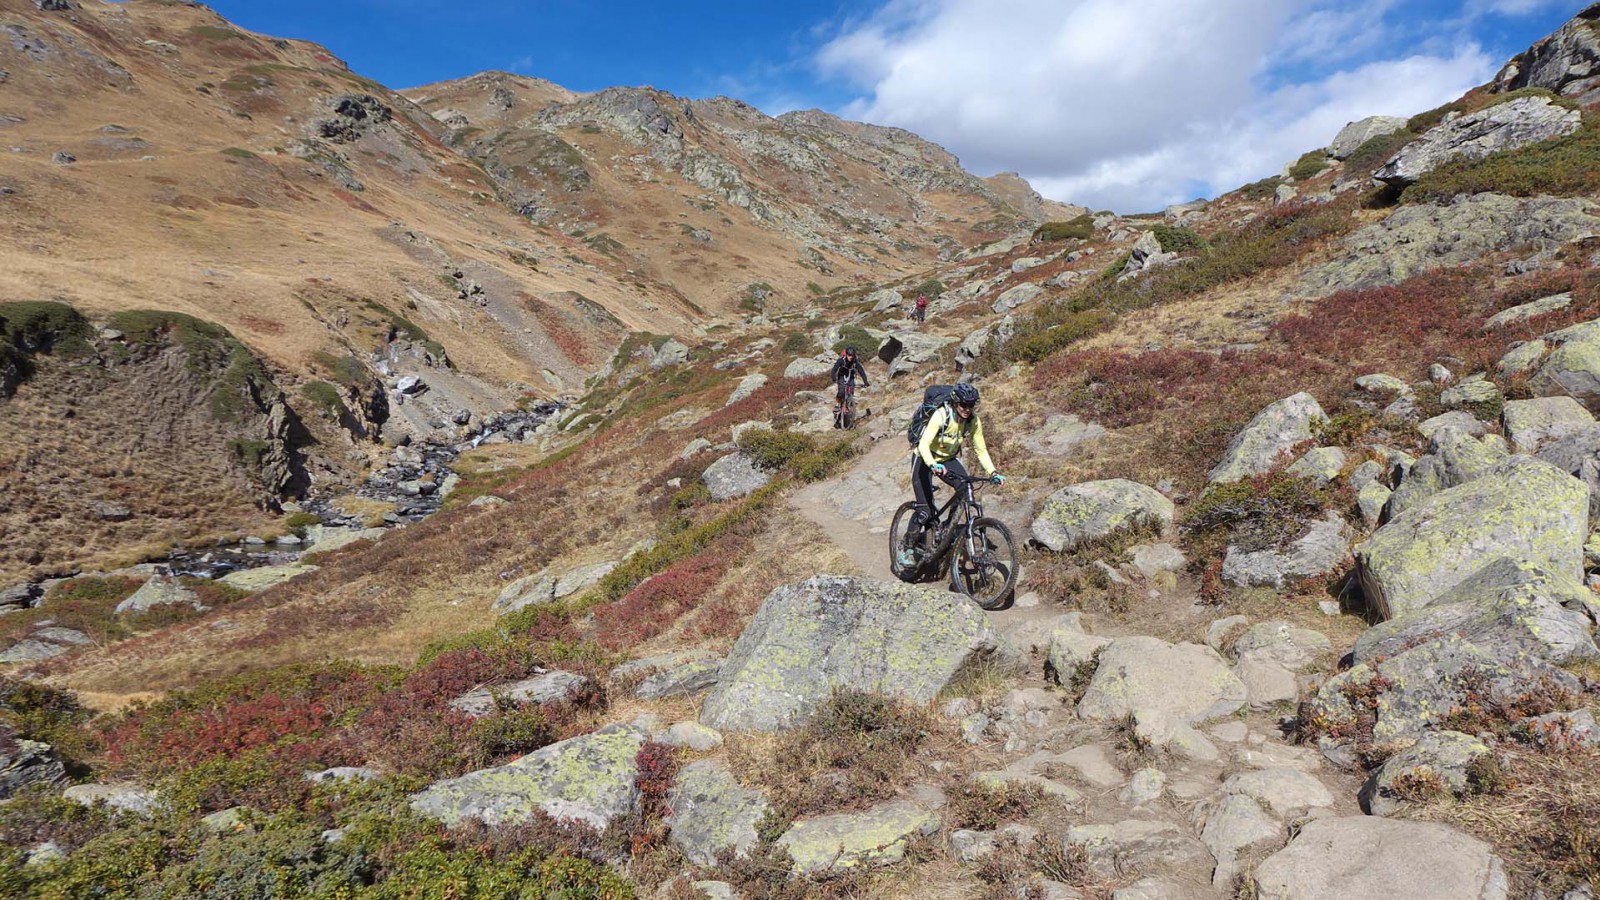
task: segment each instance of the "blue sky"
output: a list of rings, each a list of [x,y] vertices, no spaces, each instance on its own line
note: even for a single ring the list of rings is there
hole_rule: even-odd
[[[1370,114],[1407,115],[1445,102],[1492,76],[1506,58],[1558,27],[1584,5],[1584,0],[890,0],[863,4],[830,0],[657,2],[552,0],[318,0],[210,0],[219,13],[254,31],[322,42],[360,73],[402,88],[498,68],[544,78],[578,91],[645,83],[687,97],[734,96],[772,113],[817,106],[855,119],[905,127],[949,148],[979,175],[1018,170],[1049,197],[1133,212],[1222,191],[1275,172],[1303,151],[1326,143],[1344,122]]]

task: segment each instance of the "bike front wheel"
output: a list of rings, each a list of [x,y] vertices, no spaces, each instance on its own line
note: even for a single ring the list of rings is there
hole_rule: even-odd
[[[979,517],[972,522],[968,534],[960,536],[954,543],[951,578],[958,591],[970,597],[982,608],[989,610],[1001,608],[1011,596],[1017,583],[1018,567],[1015,543],[1009,530],[1003,523],[988,517]]]
[[[897,511],[893,519],[889,533],[890,570],[895,577],[905,582],[916,582],[920,577],[922,565],[919,560],[909,565],[902,565],[900,555],[906,535],[911,529],[915,516],[916,506],[915,502],[906,502]]]

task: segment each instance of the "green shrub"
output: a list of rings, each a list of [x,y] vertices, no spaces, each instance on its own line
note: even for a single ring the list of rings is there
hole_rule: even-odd
[[[1384,164],[1402,148],[1418,136],[1407,128],[1385,135],[1381,135],[1370,138],[1358,147],[1344,162],[1345,172],[1367,175]]]
[[[320,349],[313,354],[313,361],[317,368],[339,385],[350,390],[361,390],[369,386],[372,380],[371,374],[365,365],[358,359],[350,355],[337,355]]]
[[[815,346],[812,337],[804,332],[796,331],[787,333],[780,344],[780,349],[785,353],[796,354],[806,352]]]
[[[1094,309],[1069,313],[1036,323],[1032,327],[1020,329],[1018,333],[1005,347],[1005,357],[1015,360],[1036,363],[1058,351],[1104,330],[1116,321],[1116,317],[1105,310]]]
[[[302,395],[328,417],[336,420],[346,412],[342,394],[337,387],[325,381],[315,380],[306,383],[301,389]]]
[[[190,370],[216,379],[216,387],[211,393],[209,405],[213,417],[224,423],[238,422],[255,407],[255,397],[268,395],[273,383],[263,363],[223,326],[184,314],[165,311],[134,310],[116,313],[111,320],[111,327],[122,332],[127,343],[138,345],[175,341],[186,353],[185,365]]]
[[[1493,192],[1525,197],[1539,195],[1570,197],[1592,196],[1600,191],[1600,117],[1589,115],[1574,134],[1475,160],[1456,159],[1445,162],[1405,189],[1401,196],[1401,203],[1424,203],[1445,201],[1458,195]]]
[[[1315,177],[1328,168],[1330,164],[1325,151],[1320,149],[1305,153],[1290,167],[1289,174],[1295,181],[1301,181]]]
[[[0,303],[0,346],[8,344],[24,352],[43,351],[70,357],[86,355],[92,351],[88,341],[92,334],[92,326],[74,307],[64,303],[49,301],[14,301]]]
[[[1151,228],[1164,252],[1182,253],[1203,250],[1210,245],[1196,230],[1187,226],[1176,226],[1164,224],[1158,224]]]
[[[753,428],[742,433],[737,442],[741,450],[759,467],[769,471],[775,471],[787,467],[799,457],[815,451],[817,445],[809,435],[765,428]]]
[[[1064,222],[1047,222],[1039,226],[1031,237],[1034,242],[1056,242],[1073,239],[1086,240],[1092,237],[1094,232],[1094,215],[1086,213]]]
[[[1236,192],[1244,199],[1250,201],[1260,201],[1274,197],[1278,186],[1284,182],[1284,178],[1275,175],[1240,187]]]
[[[839,329],[839,339],[833,344],[831,349],[835,352],[840,352],[846,347],[853,347],[863,359],[872,357],[876,353],[879,341],[861,327],[854,325],[845,325]]]
[[[909,286],[902,291],[903,296],[914,298],[920,295],[927,295],[930,299],[938,297],[948,288],[942,281],[936,278],[932,278],[918,284]]]
[[[259,155],[247,149],[235,147],[228,147],[221,151],[224,155],[235,158],[249,160],[256,160],[260,159]]]

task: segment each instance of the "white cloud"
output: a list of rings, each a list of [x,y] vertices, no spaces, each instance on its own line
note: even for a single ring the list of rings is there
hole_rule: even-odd
[[[1419,51],[1372,60],[1383,51],[1407,45],[1404,34],[1419,23],[1387,20],[1398,0],[1211,0],[897,0],[875,17],[852,24],[822,48],[817,61],[824,74],[857,85],[863,95],[840,111],[846,116],[907,128],[953,150],[973,172],[1018,169],[1049,197],[1127,211],[1154,209],[1201,192],[1217,193],[1275,172],[1289,159],[1328,142],[1345,122],[1373,114],[1409,114],[1447,102],[1492,75],[1498,62],[1456,30]],[[1539,5],[1547,0],[1467,0],[1505,7]]]

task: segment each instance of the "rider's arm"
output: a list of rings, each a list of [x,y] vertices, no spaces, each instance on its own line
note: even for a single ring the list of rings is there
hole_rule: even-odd
[[[933,454],[932,447],[934,440],[946,423],[948,416],[947,407],[942,406],[932,414],[923,431],[918,446],[917,451],[924,464],[931,467],[939,463]]]
[[[863,365],[862,365],[859,360],[855,363],[855,367],[861,378],[863,386],[870,387],[870,383]]]
[[[987,449],[980,417],[974,412],[971,434],[972,445],[979,461],[983,467],[986,475],[992,476],[996,470]]]

